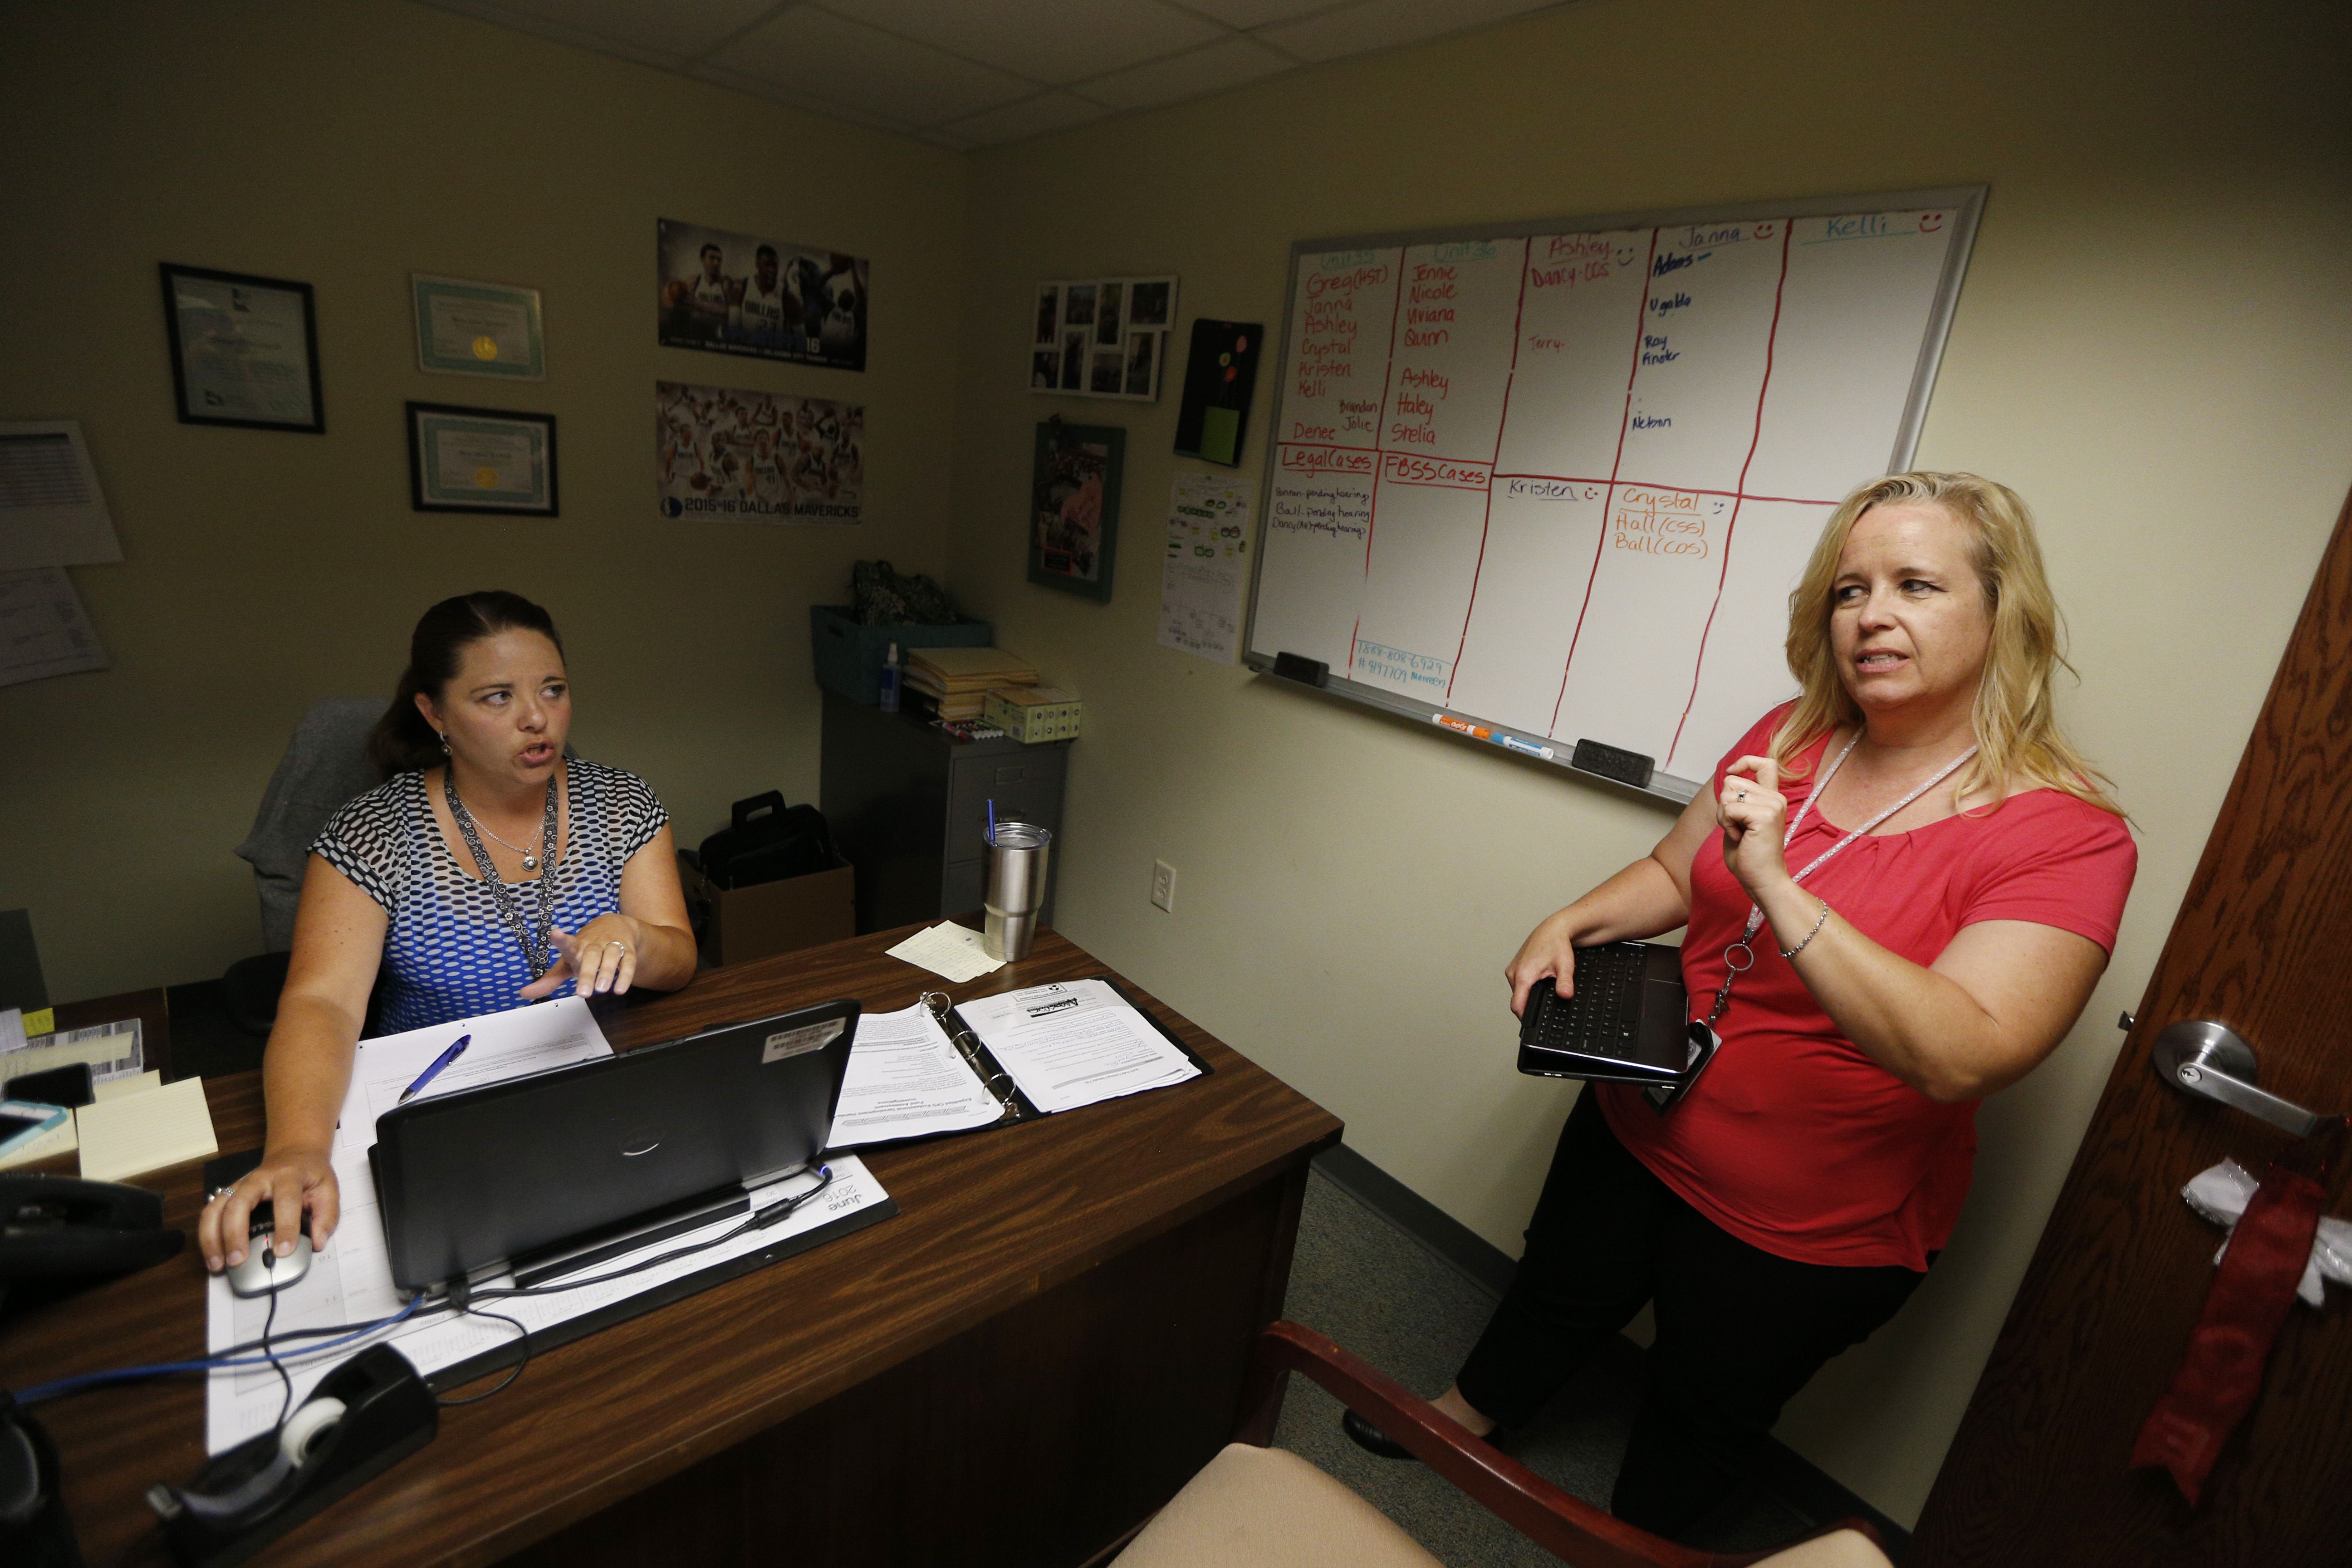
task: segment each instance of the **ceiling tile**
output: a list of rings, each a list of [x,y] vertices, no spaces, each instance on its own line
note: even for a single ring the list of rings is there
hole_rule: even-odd
[[[998,145],[1062,130],[1104,117],[1109,111],[1102,106],[1065,91],[1051,91],[1027,100],[982,112],[947,124],[940,128],[979,145]]]
[[[908,134],[916,128],[907,118],[874,113],[861,107],[840,103],[722,68],[701,64],[687,64],[677,68],[690,77],[834,121]]]
[[[499,0],[468,4],[459,0],[453,7],[496,20],[498,11],[511,13],[519,25],[528,18],[676,58],[688,58],[700,54],[777,8],[778,0]]]
[[[1297,62],[1282,53],[1244,37],[1234,37],[1202,49],[1158,60],[1081,84],[1075,89],[1087,97],[1123,110],[1173,103],[1213,93],[1297,68]]]
[[[1063,85],[1209,42],[1224,35],[1219,26],[1155,0],[967,0],[960,5],[936,0],[821,0],[826,9],[1040,82]]]
[[[784,11],[710,56],[704,63],[830,102],[919,125],[933,125],[1017,100],[1034,91],[1034,84],[803,4]]]
[[[1552,6],[1561,0],[1448,0],[1443,6],[1429,5],[1426,0],[1360,0],[1356,3],[1303,21],[1268,27],[1255,36],[1310,63],[1440,37]]]
[[[1345,0],[1182,0],[1187,8],[1236,28],[1253,28],[1297,18],[1319,11],[1334,9]]]

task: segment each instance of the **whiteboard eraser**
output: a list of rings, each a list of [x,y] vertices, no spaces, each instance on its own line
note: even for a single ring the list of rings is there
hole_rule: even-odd
[[[1286,652],[1278,652],[1273,668],[1275,674],[1317,687],[1325,686],[1328,679],[1328,663]]]
[[[1639,788],[1644,788],[1650,784],[1654,765],[1652,757],[1586,739],[1577,741],[1570,763],[1575,768]]]

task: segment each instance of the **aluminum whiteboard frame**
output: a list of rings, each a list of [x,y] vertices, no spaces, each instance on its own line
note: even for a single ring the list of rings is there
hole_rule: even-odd
[[[1277,395],[1266,417],[1277,421],[1288,379],[1289,328],[1294,318],[1299,259],[1305,255],[1339,249],[1372,249],[1447,242],[1665,226],[1703,222],[1839,216],[1944,206],[1955,213],[1952,238],[1930,310],[1913,377],[1885,472],[1901,472],[1910,468],[1990,187],[1979,184],[1839,197],[1816,197],[1406,231],[1294,241],[1289,250],[1276,371]],[[1527,755],[1577,775],[1600,778],[1569,763],[1575,742],[1536,735],[1334,675],[1320,690],[1360,704],[1430,723],[1433,733],[1459,734],[1433,722],[1439,713],[1475,721],[1496,739],[1475,743],[1501,746],[1504,735],[1556,753],[1548,759],[1504,747],[1507,754]],[[1274,658],[1255,651],[1255,633],[1276,468],[1271,455],[1280,442],[1278,432],[1268,431],[1249,604],[1241,662],[1261,675],[1273,669]],[[1697,794],[1700,782],[1656,773],[1641,793],[1683,806]]]

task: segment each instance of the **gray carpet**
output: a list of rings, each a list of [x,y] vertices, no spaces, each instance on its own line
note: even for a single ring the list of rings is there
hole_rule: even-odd
[[[1442,1393],[1484,1327],[1495,1300],[1485,1289],[1317,1172],[1310,1178],[1284,1315],[1331,1339],[1426,1397]],[[1381,1459],[1360,1449],[1340,1432],[1339,1402],[1302,1377],[1291,1378],[1276,1441],[1354,1489],[1452,1568],[1549,1568],[1558,1562],[1417,1463]],[[1613,1366],[1591,1367],[1512,1443],[1513,1457],[1563,1489],[1605,1510],[1639,1393]],[[1691,1543],[1723,1551],[1753,1550],[1787,1542],[1809,1530],[1811,1521],[1761,1489],[1745,1486],[1695,1529]]]

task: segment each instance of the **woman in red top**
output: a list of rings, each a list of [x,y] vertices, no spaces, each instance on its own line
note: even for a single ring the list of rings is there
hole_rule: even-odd
[[[1685,1096],[1661,1112],[1633,1087],[1597,1085],[1581,1096],[1563,1132],[1515,1281],[1440,1407],[1481,1436],[1531,1417],[1595,1348],[1654,1300],[1657,1330],[1648,1383],[1612,1504],[1621,1519],[1678,1535],[1728,1489],[1788,1400],[1826,1361],[1891,1318],[1948,1239],[1971,1176],[1976,1101],[2030,1073],[2064,1037],[2105,967],[2137,863],[2122,816],[2056,727],[2049,686],[2061,658],[2057,617],[2025,505],[2006,488],[1967,474],[1911,473],[1866,484],[1833,513],[1792,598],[1787,658],[1802,692],[1750,730],[1654,851],[1537,927],[1506,971],[1517,1013],[1539,979],[1570,990],[1574,948],[1687,929],[1682,967],[1696,1018],[1712,1019],[1722,1046]]]

